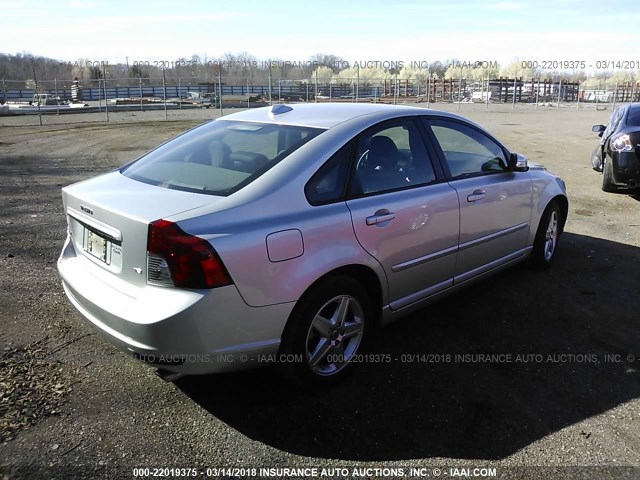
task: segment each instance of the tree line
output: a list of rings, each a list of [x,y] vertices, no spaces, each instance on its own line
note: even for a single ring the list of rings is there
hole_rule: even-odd
[[[356,80],[362,84],[384,81],[396,78],[413,82],[425,83],[430,79],[462,79],[470,81],[483,81],[502,77],[513,78],[579,82],[589,88],[611,88],[618,84],[636,82],[640,76],[638,70],[603,71],[588,76],[583,70],[565,71],[545,71],[533,68],[523,68],[523,62],[517,59],[503,66],[496,62],[469,64],[453,59],[432,62],[418,67],[400,62],[401,68],[384,68],[384,65],[362,68],[349,62],[338,56],[319,53],[299,62],[276,60],[260,60],[246,52],[238,53],[227,53],[219,57],[211,58],[195,55],[171,61],[152,62],[138,61],[111,63],[80,58],[75,61],[64,61],[23,53],[10,54],[0,53],[0,80],[10,81],[15,88],[16,83],[29,87],[35,82],[56,80],[67,81],[77,78],[81,81],[90,81],[104,78],[117,80],[123,84],[159,84],[165,79],[194,78],[201,82],[216,82],[220,79],[227,85],[265,85],[269,82],[288,81],[296,82],[315,81],[319,83],[351,83]]]

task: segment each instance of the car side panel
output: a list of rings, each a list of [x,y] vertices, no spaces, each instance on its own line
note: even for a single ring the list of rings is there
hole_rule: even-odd
[[[327,273],[346,265],[363,265],[372,269],[380,279],[383,295],[386,296],[387,284],[385,275],[379,263],[360,246],[353,232],[350,213],[344,202],[315,207],[310,207],[302,198],[298,203],[301,208],[286,215],[260,215],[260,204],[248,204],[240,208],[180,222],[181,228],[189,233],[198,235],[209,240],[218,253],[245,302],[252,307],[297,301],[316,280]],[[297,231],[296,236],[302,237],[302,250],[301,255],[296,242],[295,257],[279,261],[269,257],[268,240],[279,232]],[[216,231],[213,235],[206,232]]]
[[[460,236],[459,249],[455,272],[457,281],[463,281],[477,272],[478,269],[501,259],[508,259],[510,255],[520,252],[524,255],[531,217],[532,186],[527,172],[507,172],[451,181],[451,185],[457,190],[460,202]],[[483,191],[483,198],[477,199],[475,192]]]
[[[549,203],[556,197],[566,197],[566,193],[561,180],[557,177],[551,175],[541,168],[532,168],[529,172],[532,184],[532,211],[531,222],[527,244],[529,246],[533,245],[540,220],[544,211]]]
[[[354,230],[361,246],[381,263],[389,281],[389,299],[392,308],[400,308],[427,295],[450,286],[453,280],[459,231],[459,208],[457,196],[454,189],[446,183],[441,183],[349,200],[347,204],[351,212]],[[380,223],[371,223],[370,219],[376,217],[376,212],[386,212],[394,218]]]

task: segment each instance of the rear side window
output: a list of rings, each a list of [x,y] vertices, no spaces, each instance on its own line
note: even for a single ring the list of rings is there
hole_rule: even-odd
[[[425,185],[434,182],[436,178],[432,165],[418,128],[414,120],[409,118],[385,122],[371,129],[359,136],[356,143],[353,173],[349,192],[351,196],[360,196]]]
[[[309,203],[315,206],[334,202],[350,198],[427,185],[436,181],[436,176],[416,122],[410,118],[386,121],[365,131],[338,151],[314,174],[305,187],[305,193]]]
[[[348,143],[337,152],[314,174],[305,187],[305,194],[310,204],[315,206],[330,203],[344,199],[345,192],[351,164],[352,152],[352,144]]]
[[[245,186],[263,174],[284,158],[324,130],[315,128],[218,120],[192,130],[150,152],[139,160],[121,169],[123,175],[139,181],[173,189],[217,195],[226,196]]]

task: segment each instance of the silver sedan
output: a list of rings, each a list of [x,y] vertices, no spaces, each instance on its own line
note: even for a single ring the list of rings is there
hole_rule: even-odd
[[[341,378],[356,361],[372,331],[474,281],[526,259],[537,269],[551,265],[569,208],[563,180],[508,149],[478,125],[453,114],[411,107],[364,104],[277,105],[225,116],[184,133],[116,171],[63,188],[63,200],[69,230],[58,265],[65,293],[78,311],[112,342],[169,376],[229,371],[275,362],[294,380],[303,384],[326,384]]]

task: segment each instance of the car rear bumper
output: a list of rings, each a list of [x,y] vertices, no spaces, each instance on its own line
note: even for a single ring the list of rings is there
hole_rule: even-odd
[[[109,272],[105,272],[81,255],[76,256],[72,245],[67,241],[58,262],[58,269],[66,295],[82,315],[113,344],[144,362],[167,371],[185,374],[202,374],[236,370],[258,366],[267,357],[277,354],[282,333],[294,303],[290,303],[259,307],[250,307],[245,303],[234,285],[208,290],[195,291],[149,286],[141,288],[120,282]]]

